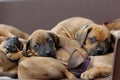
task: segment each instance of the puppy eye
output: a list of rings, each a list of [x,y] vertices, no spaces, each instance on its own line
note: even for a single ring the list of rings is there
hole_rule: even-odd
[[[91,44],[96,42],[97,41],[95,37],[91,38],[89,38],[89,40]]]
[[[40,47],[40,45],[38,44],[36,44],[32,47],[37,51],[38,51]]]
[[[105,42],[106,46],[109,46],[110,43],[108,39],[106,39]]]
[[[53,40],[48,40],[48,42],[52,44],[53,42]]]

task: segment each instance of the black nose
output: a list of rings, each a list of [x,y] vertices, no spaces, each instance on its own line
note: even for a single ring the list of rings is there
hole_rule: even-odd
[[[45,53],[49,56],[51,52],[49,51],[45,51]]]
[[[99,47],[96,49],[98,54],[102,54],[104,52],[104,48],[103,47]]]

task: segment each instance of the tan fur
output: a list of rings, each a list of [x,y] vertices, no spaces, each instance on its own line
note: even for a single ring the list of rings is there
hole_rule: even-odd
[[[0,24],[0,36],[3,36],[5,38],[12,37],[16,36],[23,39],[28,39],[29,35],[26,33],[12,26],[4,24]],[[1,37],[0,39],[2,40]]]
[[[112,72],[113,59],[114,57],[113,58],[114,53],[108,53],[110,54],[99,56],[89,56],[91,57],[91,61],[89,67],[86,71],[81,74],[81,78],[86,80],[93,79],[98,78],[96,77],[101,77],[110,76]]]
[[[0,47],[0,68],[1,66],[0,74],[1,76],[5,76],[14,77],[12,76],[17,75],[17,70],[18,62],[17,61],[23,57],[22,52],[23,51],[19,51],[16,53],[8,53],[7,49],[5,48],[4,47],[4,46],[6,42],[6,40],[5,40],[1,42]],[[22,40],[20,39],[19,39],[23,44],[24,46],[25,43],[25,39],[24,42],[22,38]]]
[[[48,37],[48,33],[54,34],[53,35],[58,37],[60,42],[61,43],[57,44],[62,46],[61,48],[56,50],[56,60],[57,58],[58,62],[52,62],[53,63],[56,63],[53,65],[59,64],[59,65],[55,67],[54,65],[53,68],[54,69],[58,69],[55,71],[54,70],[50,73],[53,73],[57,74],[60,76],[62,74],[60,73],[58,74],[58,73],[59,69],[61,66],[62,65],[66,66],[70,63],[69,60],[71,56],[75,54],[80,55],[75,57],[80,57],[78,58],[72,58],[73,63],[74,61],[75,66],[77,66],[82,63],[87,54],[86,53],[83,49],[83,52],[82,49],[79,49],[79,45],[77,41],[73,40],[71,40],[62,36],[59,35],[59,36],[50,31],[44,30],[38,30],[34,31],[31,35],[29,39],[30,43],[30,47],[36,42],[40,43],[38,44],[44,43],[44,41],[46,41]],[[37,72],[40,77],[43,77],[43,75],[40,75],[44,72],[48,74],[49,74],[48,71],[51,67],[51,66],[51,62],[49,62],[50,61],[54,61],[52,60],[47,60],[47,61],[49,64],[48,65],[43,61],[45,61],[44,58],[43,58],[42,62],[40,61],[42,65],[47,65],[47,69],[45,67],[45,71],[44,68],[42,72],[39,71]],[[37,54],[37,52],[36,52],[31,48],[30,51],[26,51],[30,53],[28,53],[26,54],[33,53],[33,55],[39,56]],[[19,77],[28,78],[30,79],[31,77],[30,75],[26,76],[28,75],[22,75],[24,74],[20,73],[21,76]],[[66,75],[68,75],[70,76],[66,78],[72,77],[70,78],[75,78],[72,76],[68,74],[72,74],[69,72],[62,72]],[[37,67],[39,69],[43,68],[39,65],[37,66],[32,66],[31,68],[35,69],[35,67],[37,71]],[[28,71],[28,72],[32,70],[28,69],[30,70],[25,70],[27,69],[26,67],[24,71]],[[24,63],[22,65],[24,69],[25,64],[24,66]],[[31,75],[33,75],[35,74],[31,72]],[[35,77],[33,78],[40,78],[37,76]],[[48,77],[50,80],[52,77]],[[20,68],[20,72],[22,69],[23,68]],[[53,75],[54,78],[55,76],[56,77],[54,74]],[[71,63],[70,65],[72,65]]]
[[[6,54],[2,51],[0,49],[0,76],[6,76],[11,77],[15,75],[13,74],[17,74],[17,67],[16,69],[17,63],[16,62],[12,62],[9,60],[7,58]]]
[[[65,78],[72,79],[76,80],[77,78],[65,68],[65,66],[55,59],[48,57],[29,57],[31,58],[26,58],[21,61],[20,62],[18,68],[18,75],[19,79],[27,79],[32,80],[30,79],[43,80],[56,79],[58,79],[56,80],[61,79]]]
[[[51,29],[51,31],[58,34],[71,39],[75,39],[75,36],[76,32],[80,30],[82,26],[83,27],[85,25],[93,24],[95,23],[91,20],[86,18],[78,17],[71,17],[73,18],[69,18],[60,22],[54,27]]]
[[[85,52],[86,50],[86,53],[89,53],[90,50],[95,50],[99,45],[100,47],[100,43],[106,42],[104,41],[108,39],[109,42],[111,42],[111,34],[109,30],[103,25],[99,25],[88,19],[83,18],[79,17],[72,17],[74,18],[70,18],[62,21],[55,26],[51,31],[52,31],[57,34],[60,35],[61,35],[70,39],[76,40],[78,41],[80,45],[80,50],[82,47]],[[109,54],[104,55],[100,56],[95,56],[91,58],[92,62],[91,63],[92,66],[86,71],[81,75],[81,78],[86,80],[93,79],[97,77],[105,77],[106,75],[110,75],[111,73],[112,65],[112,61],[111,63],[113,56],[109,56]],[[95,37],[97,41],[91,44],[89,39],[93,37]],[[104,49],[106,54],[107,47],[106,49],[105,44],[102,44],[102,45]],[[85,25],[89,25],[85,28],[83,26]],[[116,24],[116,26],[120,25],[118,24],[120,23]],[[110,52],[110,55],[113,55],[113,53],[111,54]],[[71,67],[71,68],[75,68],[73,67],[75,66]],[[72,61],[71,63],[73,63]],[[112,44],[111,45],[112,47]]]

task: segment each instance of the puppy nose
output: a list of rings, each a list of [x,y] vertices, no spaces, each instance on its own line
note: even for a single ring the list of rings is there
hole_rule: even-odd
[[[50,51],[46,51],[44,52],[48,55],[50,55]]]
[[[104,51],[104,48],[102,47],[98,47],[97,49],[97,53],[100,54]]]

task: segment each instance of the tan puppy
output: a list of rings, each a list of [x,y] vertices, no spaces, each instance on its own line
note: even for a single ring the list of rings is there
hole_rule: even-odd
[[[84,49],[79,49],[79,45],[77,41],[73,40],[71,40],[62,36],[59,35],[59,36],[50,31],[42,30],[37,30],[33,32],[30,37],[26,45],[23,50],[23,55],[28,56],[30,55],[28,54],[32,54],[31,53],[36,56],[51,57],[55,58],[67,67],[68,66],[73,68],[74,66],[74,68],[78,66],[83,62],[84,58],[86,58],[87,54],[86,51],[82,50]],[[47,65],[48,67],[48,69],[46,70],[41,72],[45,72],[47,73],[49,69],[49,65]],[[47,64],[45,64],[44,64],[44,60],[41,61],[43,61],[42,65],[45,65]],[[57,67],[55,68],[57,68],[61,67],[59,66]],[[54,70],[53,73],[56,73]],[[26,65],[22,65],[23,67]],[[39,68],[41,68],[40,65]],[[42,74],[40,71],[39,74],[41,73]],[[56,65],[55,63],[54,65]],[[25,69],[24,71],[26,71]],[[80,53],[81,52],[83,53]],[[34,66],[33,67],[34,69]],[[36,77],[37,79],[37,76]]]
[[[113,36],[107,28],[101,25],[96,24],[92,24],[90,25],[89,25],[82,29],[77,32],[75,36],[77,41],[79,42],[81,48],[85,49],[89,55],[94,55],[92,56],[97,55],[103,55],[114,51],[113,50],[112,44],[114,36]]]
[[[53,26],[53,30],[52,28],[51,31],[60,35],[67,37],[71,39],[75,39],[75,35],[77,31],[78,31],[85,25],[93,24],[95,23],[91,20],[86,18],[78,17],[73,17],[62,21],[59,23],[54,27]]]
[[[12,26],[7,25],[3,24],[0,24],[0,41],[2,41],[9,37],[15,37],[16,36],[23,39],[28,39],[29,35],[26,33]]]
[[[77,78],[65,68],[66,67],[57,60],[53,58],[49,57],[28,57],[30,58],[25,58],[21,60],[20,61],[18,68],[18,78],[21,79],[25,79],[34,80],[32,79],[39,80],[57,80],[66,78],[68,79],[77,80]]]
[[[0,63],[1,61],[0,65],[1,64],[0,66],[1,70],[0,68],[1,72],[0,70],[0,76],[7,76],[15,78],[17,78],[17,68],[19,59],[23,57],[22,54],[22,53],[23,46],[25,42],[26,41],[22,42],[23,40],[23,38],[21,42],[17,37],[12,37],[10,38],[9,38],[1,42],[0,47]]]
[[[111,41],[110,40],[112,36],[111,35],[108,29],[102,25],[95,24],[94,22],[88,19],[80,17],[72,17],[74,18],[70,18],[62,21],[55,26],[51,31],[59,35],[61,35],[70,39],[77,40],[79,43],[81,48],[85,49],[89,55],[102,55],[113,51],[111,47],[111,43],[110,43]],[[82,44],[86,43],[85,44],[85,45]]]
[[[83,50],[83,49],[79,49],[79,45],[77,41],[68,39],[68,38],[63,37],[59,35],[59,36],[50,31],[44,30],[37,30],[35,31],[31,34],[27,43],[23,50],[23,55],[28,56],[30,52],[31,53],[34,55],[39,56],[51,57],[56,58],[61,61],[62,61],[67,64],[69,59],[72,53],[73,54],[75,52],[79,52],[81,50],[82,52],[81,56],[82,55],[84,57],[88,56],[87,55],[86,51]]]
[[[81,78],[86,80],[98,78],[96,77],[103,77],[108,76],[110,75],[112,71],[113,57],[113,53],[110,52],[113,52],[114,47],[113,43],[114,45],[115,39],[114,41],[114,36],[112,35],[111,34],[109,30],[105,27],[101,25],[93,24],[90,25],[89,24],[86,28],[82,29],[76,33],[76,39],[78,39],[77,41],[79,42],[80,46],[86,50],[89,55],[96,55],[96,56],[91,56],[90,57],[90,63],[86,71],[81,74]],[[102,56],[97,56],[98,55],[100,55]],[[82,37],[79,37],[80,36]]]

